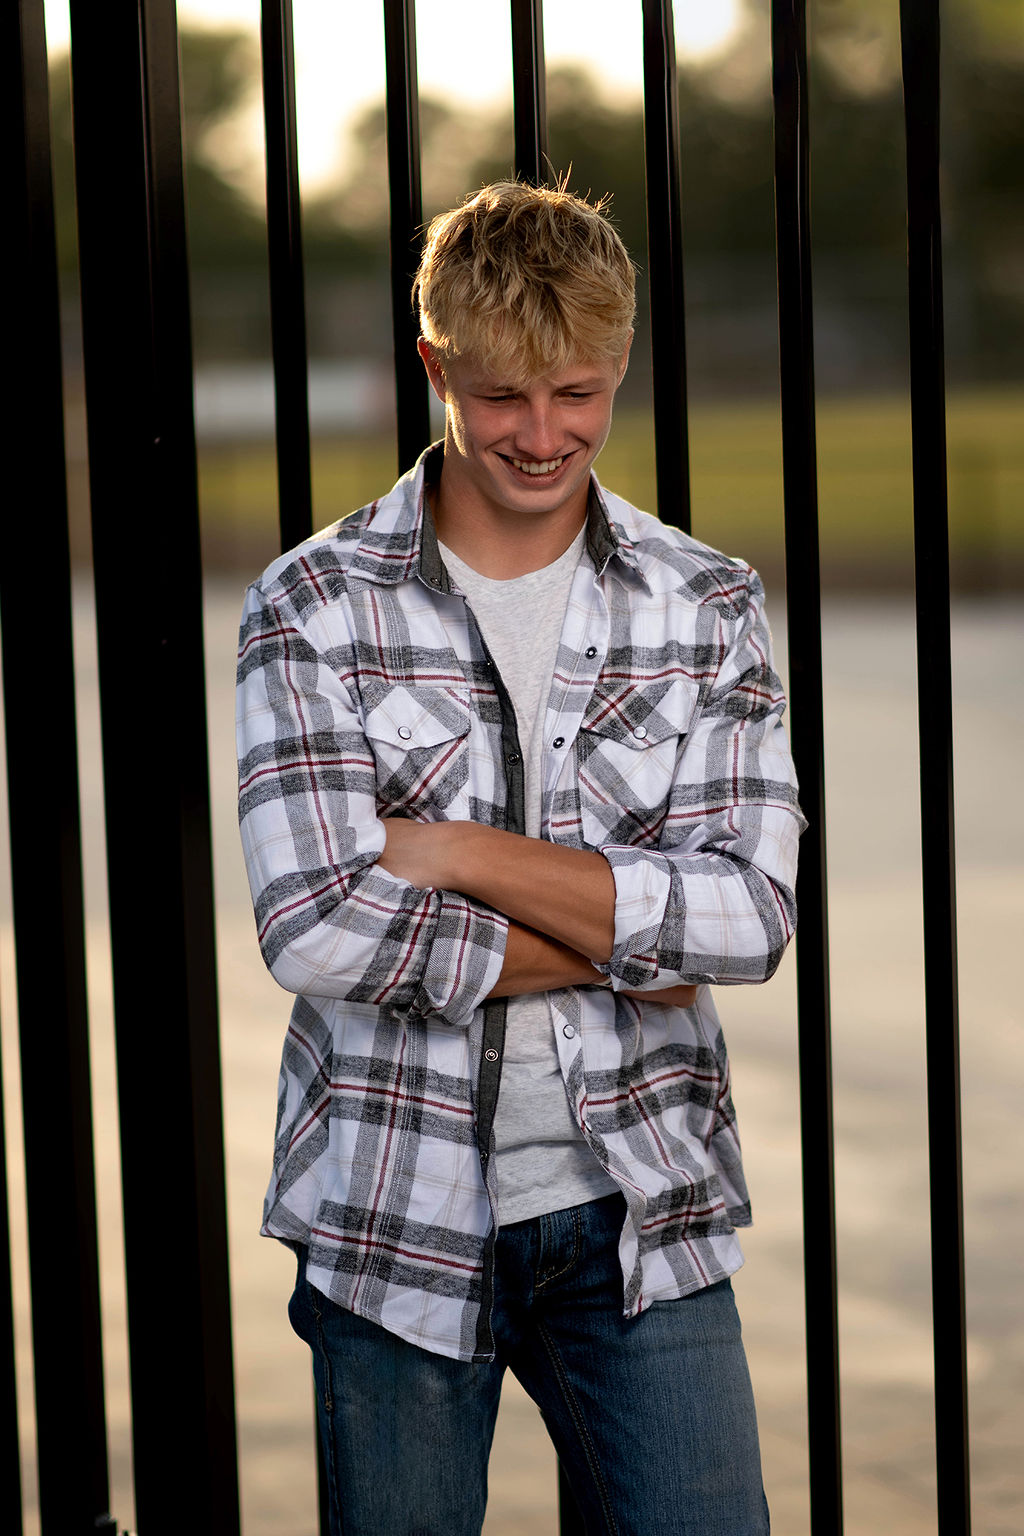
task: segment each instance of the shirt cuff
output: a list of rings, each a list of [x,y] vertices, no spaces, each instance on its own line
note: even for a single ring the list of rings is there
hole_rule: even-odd
[[[665,856],[651,851],[615,845],[604,845],[599,850],[611,866],[615,887],[614,924],[614,947],[609,963],[595,967],[611,978],[613,990],[636,990],[649,986],[659,974],[658,952],[660,932],[664,921],[672,884],[672,866]]]
[[[451,1026],[465,1023],[486,999],[498,981],[503,964],[508,932],[508,919],[501,913],[456,893],[436,891],[437,906],[429,954],[411,1012],[423,1018],[435,1017]]]

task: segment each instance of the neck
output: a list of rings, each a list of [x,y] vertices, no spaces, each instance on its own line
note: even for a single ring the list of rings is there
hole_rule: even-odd
[[[589,485],[584,486],[581,496],[551,512],[524,517],[493,508],[475,499],[463,499],[446,480],[443,469],[439,483],[427,492],[438,539],[475,571],[494,580],[509,580],[553,564],[571,545],[586,521]]]

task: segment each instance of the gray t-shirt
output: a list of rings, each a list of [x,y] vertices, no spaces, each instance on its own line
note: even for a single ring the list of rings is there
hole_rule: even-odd
[[[618,1189],[584,1140],[570,1108],[559,1065],[547,993],[509,998],[501,1086],[495,1121],[500,1224],[508,1224],[604,1196]],[[544,717],[572,578],[584,554],[584,529],[570,547],[552,565],[506,581],[480,576],[441,543],[438,549],[452,580],[466,595],[494,663],[514,704],[524,765],[525,823],[527,836],[540,837],[542,803],[541,772]]]

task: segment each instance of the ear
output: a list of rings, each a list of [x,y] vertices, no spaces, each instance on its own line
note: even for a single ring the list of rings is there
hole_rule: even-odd
[[[422,360],[432,389],[442,404],[447,404],[447,388],[442,367],[431,345],[422,334],[417,340],[417,350]]]

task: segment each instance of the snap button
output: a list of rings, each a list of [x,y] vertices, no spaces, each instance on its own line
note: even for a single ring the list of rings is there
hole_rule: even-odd
[[[400,726],[398,729],[398,735],[404,740],[410,739],[412,733],[409,727],[405,726]]]
[[[494,1062],[498,1060],[498,1053],[496,1049],[491,1048],[484,1051],[485,1059],[489,1062]]]
[[[642,740],[646,738],[648,734],[647,728],[641,725],[634,728],[633,733],[634,737],[639,740]]]
[[[564,737],[560,736],[555,738],[552,745],[556,749],[561,748],[564,744]]]
[[[507,755],[507,762],[511,765],[518,764],[521,760],[521,756],[517,753],[512,752]]]
[[[568,1040],[575,1036],[576,1032],[575,1028],[569,1024],[563,1025],[563,1034]]]
[[[591,646],[586,649],[585,654],[586,658],[591,659],[595,657],[597,653],[597,647]]]

